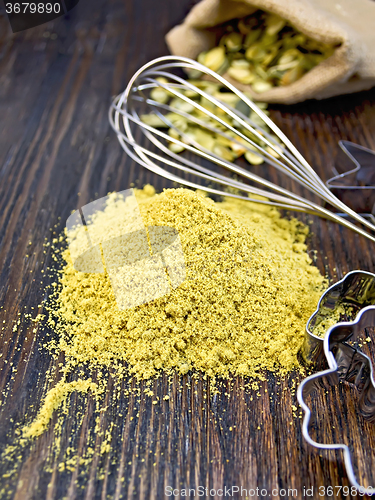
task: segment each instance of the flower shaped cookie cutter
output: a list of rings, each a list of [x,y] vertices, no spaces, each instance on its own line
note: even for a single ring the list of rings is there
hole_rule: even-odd
[[[311,421],[311,411],[304,399],[318,386],[319,379],[326,377],[331,385],[336,385],[341,381],[349,382],[357,388],[360,394],[358,408],[363,417],[371,422],[375,422],[375,386],[374,373],[371,360],[359,350],[348,343],[356,341],[361,333],[366,328],[375,326],[375,274],[362,271],[351,271],[342,280],[332,286],[322,295],[316,310],[307,323],[304,343],[301,353],[303,358],[306,363],[321,370],[304,379],[298,388],[297,395],[300,404],[305,413],[302,430],[305,440],[311,445],[319,449],[330,450],[342,450],[344,454],[344,462],[349,480],[361,493],[371,495],[375,493],[373,488],[365,488],[358,483],[354,472],[350,450],[346,444],[323,444],[313,440],[310,435]],[[326,332],[323,338],[315,333]]]

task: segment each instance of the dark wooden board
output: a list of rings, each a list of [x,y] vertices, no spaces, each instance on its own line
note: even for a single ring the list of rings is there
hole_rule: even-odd
[[[107,113],[112,96],[124,89],[129,78],[139,66],[154,57],[168,53],[162,36],[183,18],[190,6],[189,2],[140,0],[83,0],[67,17],[13,36],[2,12],[0,20],[0,306],[1,356],[0,361],[0,449],[12,443],[16,424],[35,414],[46,389],[44,376],[52,362],[41,346],[46,332],[41,328],[34,335],[32,326],[23,320],[25,312],[36,313],[43,298],[44,271],[51,263],[50,253],[43,248],[44,238],[51,239],[51,227],[61,230],[70,211],[111,191],[129,188],[131,183],[152,183],[159,189],[168,184],[126,158],[108,124]],[[220,394],[212,399],[207,381],[186,376],[173,382],[170,401],[154,407],[149,398],[122,400],[124,417],[110,404],[112,391],[108,388],[108,410],[102,415],[101,428],[106,430],[112,421],[117,425],[110,456],[96,457],[88,468],[79,467],[72,473],[47,471],[53,428],[25,450],[20,466],[11,477],[1,477],[1,486],[8,484],[12,493],[7,497],[19,500],[95,499],[120,498],[160,499],[165,497],[165,488],[232,487],[268,489],[297,488],[299,498],[303,498],[303,488],[315,487],[314,498],[320,498],[318,486],[348,486],[342,453],[321,456],[304,442],[301,432],[301,419],[292,417],[292,404],[297,405],[291,377],[278,385],[274,377],[261,384],[260,397],[242,392],[236,379],[233,387],[224,382]],[[344,139],[375,149],[375,91],[318,102],[314,101],[290,107],[273,107],[272,116],[324,179],[328,178],[337,150],[337,140]],[[321,431],[326,440],[341,440],[348,432],[356,448],[356,463],[361,477],[375,487],[374,458],[375,427],[362,421],[355,411],[355,393],[345,386],[316,395],[320,422],[329,422]],[[374,244],[334,224],[314,219],[309,247],[317,250],[317,265],[332,278],[354,269],[375,270]],[[82,448],[93,421],[93,400],[81,400],[76,394],[72,399],[72,410],[66,418],[66,431],[62,444],[63,451],[70,443],[68,436]],[[85,414],[84,425],[78,436],[74,416],[78,408]],[[165,378],[155,381],[155,392],[164,395],[167,385]],[[13,332],[14,322],[21,317],[20,327]],[[129,418],[139,406],[139,417]],[[278,397],[269,397],[279,386]],[[350,498],[341,492],[335,498]],[[279,493],[272,498],[288,497]],[[300,215],[307,222],[312,217]]]

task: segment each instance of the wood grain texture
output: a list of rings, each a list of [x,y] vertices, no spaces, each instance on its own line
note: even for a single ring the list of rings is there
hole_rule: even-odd
[[[37,413],[38,405],[52,383],[46,381],[45,374],[53,362],[43,349],[44,329],[33,332],[34,326],[24,319],[24,314],[41,312],[46,271],[52,262],[50,252],[42,244],[51,240],[53,226],[58,233],[71,211],[107,193],[150,182],[160,189],[168,184],[126,158],[108,124],[107,113],[112,96],[121,91],[134,71],[151,58],[168,53],[162,36],[184,17],[190,6],[189,2],[162,1],[83,0],[69,15],[43,26],[12,36],[4,15],[0,15],[0,303],[1,352],[0,363],[0,445],[2,449],[13,441],[16,426]],[[99,499],[160,499],[165,497],[165,488],[232,487],[278,489],[297,488],[299,498],[303,498],[303,488],[315,487],[314,498],[319,498],[318,486],[348,486],[341,453],[321,456],[305,444],[301,432],[301,419],[293,416],[292,405],[297,405],[293,385],[299,382],[296,375],[280,382],[271,375],[258,391],[240,391],[241,381],[236,379],[233,386],[223,381],[219,395],[211,396],[208,381],[187,377],[175,378],[170,389],[166,377],[154,382],[154,392],[161,397],[169,389],[172,399],[153,406],[150,399],[123,395],[119,408],[112,405],[112,381],[110,376],[100,421],[100,429],[106,431],[114,423],[111,452],[103,457],[98,453],[101,443],[100,433],[96,436],[94,460],[87,468],[78,464],[73,472],[58,472],[59,456],[52,455],[53,427],[25,450],[18,471],[0,482],[10,486],[9,498],[18,500]],[[319,102],[309,102],[291,107],[273,107],[272,117],[323,177],[327,178],[337,152],[337,140],[344,139],[375,149],[375,91]],[[349,387],[341,386],[317,393],[314,405],[320,417],[316,432],[330,442],[350,437],[354,443],[356,468],[362,481],[375,486],[375,428],[361,420],[355,411],[355,393]],[[374,246],[355,234],[334,224],[313,218],[309,249],[317,249],[316,264],[333,279],[355,268],[375,272]],[[62,452],[73,443],[82,454],[94,424],[94,400],[73,395],[63,431]],[[83,425],[77,429],[75,416],[79,410],[84,414]],[[310,221],[312,216],[298,215],[303,221]],[[276,494],[271,498],[288,498],[287,494]],[[334,498],[352,498],[341,493]],[[370,343],[367,348],[373,357],[374,351]],[[13,328],[20,318],[19,328]]]

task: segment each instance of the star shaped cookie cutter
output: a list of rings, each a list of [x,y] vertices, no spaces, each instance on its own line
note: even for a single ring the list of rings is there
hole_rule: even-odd
[[[368,219],[375,224],[375,151],[348,141],[342,140],[338,143],[341,150],[341,154],[332,169],[334,176],[326,182],[327,187],[342,201],[355,211]],[[347,216],[344,213],[339,215]]]
[[[311,426],[311,411],[304,399],[318,386],[319,379],[323,377],[327,379],[331,385],[337,385],[343,380],[355,386],[360,393],[358,408],[363,417],[371,422],[375,422],[375,386],[373,366],[371,360],[358,349],[348,343],[357,340],[365,328],[375,327],[375,274],[363,271],[352,271],[341,280],[329,288],[322,296],[315,311],[307,323],[304,342],[301,352],[302,357],[307,364],[321,370],[304,379],[298,388],[297,397],[300,404],[305,413],[303,423],[302,432],[305,439],[309,444],[319,449],[330,450],[342,450],[344,454],[344,462],[350,483],[362,493],[369,495],[375,494],[375,490],[371,488],[365,488],[358,483],[354,472],[350,450],[346,444],[323,444],[313,440],[309,433]],[[333,321],[323,337],[316,335],[319,330],[324,330]]]

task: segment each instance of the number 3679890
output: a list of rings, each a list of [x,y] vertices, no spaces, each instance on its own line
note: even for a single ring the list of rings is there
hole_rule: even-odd
[[[6,3],[6,14],[17,14],[21,13],[25,14],[28,13],[32,14],[37,13],[41,14],[45,13],[50,14],[52,13],[59,14],[61,10],[61,5],[58,2],[54,3]]]

